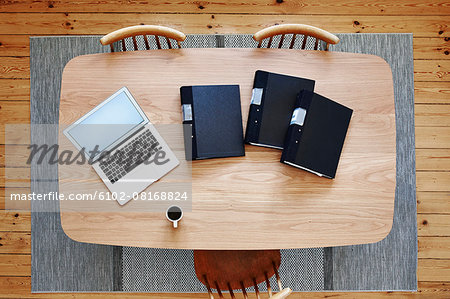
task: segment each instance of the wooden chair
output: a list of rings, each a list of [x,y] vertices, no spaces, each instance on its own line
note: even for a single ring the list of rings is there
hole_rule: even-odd
[[[283,289],[278,271],[281,261],[281,255],[279,250],[194,250],[194,264],[197,277],[207,288],[210,299],[214,299],[211,288],[216,289],[220,298],[224,298],[221,290],[228,290],[232,299],[236,298],[233,290],[242,290],[243,298],[248,299],[246,288],[254,286],[256,298],[260,299],[259,283],[266,281],[269,298],[276,299],[286,298],[292,291],[288,288]],[[269,280],[274,274],[276,276],[278,287],[280,291],[276,294],[273,293]]]
[[[274,36],[282,35],[278,43],[278,48],[281,48],[287,34],[292,34],[292,38],[289,45],[289,49],[292,49],[295,43],[297,35],[303,35],[303,41],[300,49],[305,49],[309,37],[315,38],[314,50],[318,50],[319,40],[325,42],[325,51],[328,51],[329,47],[329,44],[335,44],[339,43],[339,38],[336,36],[322,29],[312,26],[301,24],[283,24],[269,27],[261,30],[257,32],[253,35],[254,40],[258,42],[258,48],[261,48],[264,39],[269,38],[267,48],[271,48],[273,40]]]
[[[150,50],[150,45],[148,35],[155,37],[157,48],[162,50],[162,42],[160,38],[161,36],[165,39],[168,49],[173,49],[170,39],[175,40],[178,48],[182,48],[180,42],[185,40],[185,34],[177,30],[168,27],[151,25],[138,25],[124,28],[114,31],[104,36],[100,40],[101,45],[110,45],[111,49],[111,53],[115,51],[113,43],[121,41],[122,51],[135,50],[140,50],[138,44],[137,37],[142,36],[143,43],[146,48],[141,50]],[[128,39],[131,38],[132,44],[127,48],[126,38]]]

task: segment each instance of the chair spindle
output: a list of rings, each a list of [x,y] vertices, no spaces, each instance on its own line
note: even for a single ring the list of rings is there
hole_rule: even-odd
[[[228,285],[228,289],[231,297],[233,299],[235,299],[234,292],[233,294],[233,289],[231,287],[230,283],[226,284]]]
[[[273,38],[272,35],[269,39],[268,45],[267,48],[270,48],[272,43]]]
[[[157,44],[157,48],[159,49],[162,49],[161,44],[159,37],[160,36],[155,35],[155,39]]]
[[[248,296],[244,285],[242,281],[239,283],[241,284],[241,288],[243,293],[244,299],[248,299]]]
[[[207,289],[210,299],[214,299],[214,296],[213,295],[208,281],[206,275],[203,276],[205,280],[205,285]]]
[[[217,292],[218,292],[219,298],[224,298],[219,286],[216,280],[215,284]]]
[[[172,49],[171,43],[169,39],[170,38],[165,37],[166,41],[168,45],[168,48],[171,49]]]
[[[149,42],[147,37],[148,36],[144,34],[143,36],[146,49],[149,50],[150,49]]]
[[[137,44],[136,37],[134,36],[132,36],[132,38],[134,49],[136,52],[138,49],[138,45]]]
[[[314,50],[317,50],[318,49],[319,39],[316,38],[315,41]]]
[[[279,291],[282,291],[283,288],[282,287],[281,280],[279,276],[279,274],[277,268],[274,261],[273,263],[272,261],[272,264],[275,274],[277,282],[279,289]]]
[[[301,48],[301,49],[305,49],[306,47],[307,40],[308,36],[306,35],[304,35],[303,42]]]
[[[278,43],[278,48],[281,48],[284,40],[285,36],[286,35],[282,34],[280,40],[279,45]]]
[[[269,298],[273,296],[273,295],[269,279],[266,271],[264,274],[265,276],[267,288],[269,296]]]
[[[255,292],[257,299],[260,299],[260,294],[258,286],[256,282],[255,278],[253,278],[253,282],[255,290]]]
[[[289,49],[293,49],[295,43],[296,37],[298,35],[294,34],[293,33],[292,39],[290,44]]]

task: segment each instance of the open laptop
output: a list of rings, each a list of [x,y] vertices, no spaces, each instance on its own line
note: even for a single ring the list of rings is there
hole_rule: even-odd
[[[126,203],[151,184],[159,179],[177,166],[179,162],[169,147],[148,119],[127,88],[123,87],[63,131],[64,135],[82,152],[116,199],[118,203],[122,205]]]

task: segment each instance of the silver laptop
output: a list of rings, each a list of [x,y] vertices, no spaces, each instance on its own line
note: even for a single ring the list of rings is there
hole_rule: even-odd
[[[143,190],[176,167],[180,163],[174,154],[155,128],[150,122],[127,88],[123,87],[88,113],[64,130],[64,134],[86,157],[119,204],[125,204]]]

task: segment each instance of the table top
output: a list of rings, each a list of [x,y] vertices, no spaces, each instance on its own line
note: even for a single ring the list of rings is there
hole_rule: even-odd
[[[378,56],[349,53],[280,49],[228,49],[210,48],[143,51],[85,55],[74,58],[65,67],[61,84],[60,124],[71,124],[121,87],[127,86],[153,124],[181,124],[181,113],[179,87],[185,85],[240,84],[243,123],[245,131],[255,70],[263,70],[316,80],[315,91],[354,110],[345,142],[335,180],[326,179],[281,163],[279,150],[247,145],[245,157],[192,161],[192,211],[185,212],[178,229],[172,229],[163,212],[142,212],[133,200],[123,207],[112,201],[100,201],[101,210],[92,211],[86,201],[73,202],[61,201],[61,222],[66,235],[77,241],[114,245],[187,249],[272,249],[338,246],[377,242],[387,236],[392,226],[394,206],[396,171],[395,115],[392,73],[388,64]],[[69,192],[74,185],[86,184],[84,188],[99,191],[108,191],[88,164],[81,172],[60,166],[60,192]]]

